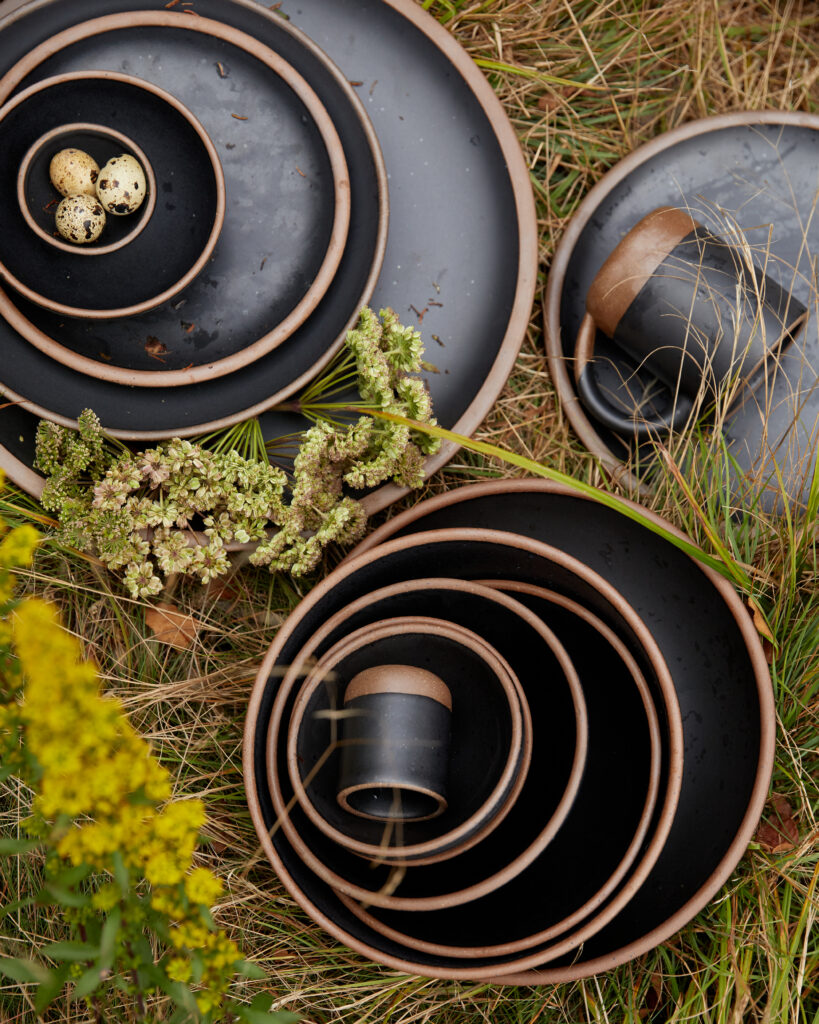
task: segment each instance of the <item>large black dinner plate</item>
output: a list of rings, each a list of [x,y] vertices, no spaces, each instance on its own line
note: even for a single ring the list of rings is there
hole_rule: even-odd
[[[673,675],[683,721],[684,743],[683,781],[677,813],[666,846],[647,881],[611,924],[587,941],[579,955],[566,957],[541,969],[501,979],[522,984],[560,982],[599,973],[635,957],[668,938],[694,916],[719,890],[744,852],[763,808],[773,764],[775,717],[770,677],[758,635],[745,608],[730,584],[654,533],[603,505],[541,480],[504,480],[464,487],[419,504],[372,533],[352,554],[350,558],[394,536],[426,530],[468,526],[507,530],[542,540],[582,560],[615,586],[639,613],[654,636]]]
[[[682,206],[724,238],[746,237],[754,261],[815,313],[789,348],[782,364],[770,363],[767,374],[758,374],[746,394],[747,400],[726,417],[723,434],[742,472],[758,475],[755,492],[768,483],[772,488],[761,504],[775,506],[779,472],[792,500],[806,501],[816,454],[816,427],[819,422],[819,340],[815,312],[817,295],[813,266],[819,247],[819,221],[814,214],[819,190],[819,115],[768,111],[721,115],[685,124],[641,146],[604,175],[580,204],[556,250],[549,276],[544,311],[549,368],[571,423],[587,447],[618,471],[635,455],[644,471],[651,468],[651,448],[639,453],[633,440],[610,431],[588,414],[577,397],[572,370],[574,347],[590,283],[614,246],[645,214],[662,205]],[[632,410],[635,396],[655,395],[655,409],[668,410],[672,396],[599,331],[595,343],[595,368],[600,384],[616,405]],[[738,493],[744,484],[738,474],[733,485]],[[800,415],[803,423],[795,432],[790,427]]]
[[[446,425],[469,434],[486,414],[513,366],[530,314],[536,278],[537,242],[533,199],[523,158],[512,128],[486,80],[451,36],[411,0],[309,0],[286,4],[277,14],[248,0],[197,0],[196,10],[256,36],[295,66],[316,90],[338,125],[352,179],[369,181],[369,197],[378,186],[367,139],[337,81],[294,28],[309,34],[354,82],[378,135],[389,174],[390,230],[384,264],[371,304],[393,306],[410,323],[426,308],[422,326],[430,360],[441,371],[428,377],[437,417]],[[3,374],[7,393],[33,409],[48,391],[57,415],[71,421],[87,405],[99,412],[106,427],[126,435],[195,434],[217,421],[236,421],[275,405],[278,396],[295,391],[333,349],[347,322],[338,311],[362,292],[362,282],[352,282],[346,253],[340,274],[316,312],[293,337],[255,365],[221,380],[175,389],[173,396],[141,395],[124,387],[88,380],[54,365],[7,328],[0,329],[0,339],[14,375]],[[39,0],[0,25],[0,71],[37,43],[86,17],[130,9],[132,0]],[[362,204],[354,199],[348,248],[352,254],[375,244],[377,223],[361,225]],[[34,419],[22,434],[4,430],[0,415],[0,437],[12,455],[31,466]],[[262,417],[267,438],[292,431],[304,421],[275,413]],[[401,491],[385,487],[370,501],[370,509],[381,507]],[[450,444],[426,464],[430,472],[444,464],[456,449]],[[112,52],[109,63],[119,68],[126,55]],[[191,97],[190,108],[207,120]]]

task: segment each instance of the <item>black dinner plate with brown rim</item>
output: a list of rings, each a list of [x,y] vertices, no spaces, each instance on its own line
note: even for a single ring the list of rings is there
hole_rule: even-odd
[[[466,486],[416,505],[372,533],[351,554],[350,558],[394,537],[421,531],[459,527],[502,529],[543,540],[580,559],[616,587],[643,618],[672,671],[683,721],[684,749],[683,778],[678,808],[666,846],[647,881],[612,922],[585,943],[582,951],[538,969],[498,979],[515,984],[555,983],[590,976],[628,961],[670,937],[711,900],[730,875],[749,843],[767,795],[774,754],[775,714],[770,676],[758,636],[746,609],[730,584],[659,536],[601,504],[543,480],[506,480]],[[674,529],[653,513],[640,509],[645,516]]]
[[[95,408],[109,431],[146,440],[177,434],[188,436],[265,411],[313,377],[341,342],[363,284],[350,285],[350,255],[376,244],[378,223],[358,223],[378,185],[368,138],[342,86],[297,30],[303,30],[341,66],[341,78],[363,82],[356,89],[376,129],[390,177],[390,231],[383,268],[370,304],[395,307],[409,322],[416,318],[409,306],[425,312],[422,325],[429,360],[440,370],[428,378],[438,421],[465,433],[472,432],[492,405],[515,361],[531,311],[537,265],[535,209],[525,165],[514,131],[485,78],[451,36],[411,0],[387,0],[374,6],[365,0],[305,0],[274,13],[250,0],[198,0],[196,10],[254,35],[292,63],[314,87],[338,126],[351,174],[353,205],[350,238],[337,279],[306,324],[269,356],[221,380],[175,389],[172,398],[83,378],[53,365],[8,327],[0,326],[0,338],[14,371],[3,375],[5,393],[34,413],[51,404],[50,418],[72,423],[83,407]],[[129,0],[38,0],[0,24],[1,68],[7,68],[37,43],[89,16],[129,9]],[[0,438],[11,455],[31,467],[34,418],[22,434],[6,432],[0,414]],[[271,411],[261,418],[268,439],[308,425],[298,417]],[[370,511],[383,507],[403,491],[387,485],[367,498]],[[442,466],[456,449],[449,444],[427,462],[428,473]],[[190,96],[189,105],[210,131],[206,116]],[[362,178],[368,181],[363,202],[354,198]],[[59,54],[36,73],[57,69]],[[185,307],[175,312],[176,321],[186,318]],[[124,57],[113,53],[110,61],[119,65]],[[94,44],[105,49],[104,35]]]
[[[638,148],[607,172],[580,203],[555,251],[545,294],[544,321],[549,366],[570,422],[585,445],[620,476],[628,462],[637,468],[632,484],[647,487],[655,449],[603,427],[580,403],[574,382],[574,349],[585,311],[585,299],[594,275],[622,237],[646,214],[663,205],[682,207],[721,237],[746,239],[754,262],[811,310],[817,305],[813,265],[819,246],[819,222],[814,215],[818,188],[816,169],[819,158],[819,115],[764,110],[726,114],[690,122],[661,135]],[[786,359],[758,374],[743,394],[751,398],[728,412],[722,427],[730,452],[740,466],[733,486],[738,494],[743,488],[741,474],[760,471],[777,492],[775,460],[793,499],[804,500],[812,474],[800,472],[800,463],[808,452],[808,467],[815,458],[815,445],[788,432],[800,411],[809,435],[819,414],[819,341],[814,313],[807,326],[785,350]],[[667,414],[674,397],[598,330],[594,342],[594,373],[615,408],[629,412],[648,397],[646,410]]]

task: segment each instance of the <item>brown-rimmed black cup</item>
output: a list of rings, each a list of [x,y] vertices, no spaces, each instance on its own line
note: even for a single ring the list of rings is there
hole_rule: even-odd
[[[424,579],[365,594],[319,625],[286,668],[267,730],[267,780],[280,829],[309,869],[352,898],[387,908],[422,910],[464,904],[505,884],[555,838],[569,813],[582,780],[587,751],[587,715],[579,678],[559,641],[534,613],[505,594],[457,579]],[[521,667],[538,673],[526,694],[533,721],[537,710],[541,723],[539,735],[532,734],[532,761],[525,783],[539,808],[534,816],[520,811],[520,795],[511,806],[507,819],[517,819],[513,837],[504,834],[507,825],[482,834],[456,857],[428,864],[419,862],[403,869],[398,885],[395,865],[372,866],[332,841],[313,824],[298,805],[289,783],[285,744],[297,684],[310,660],[354,629],[396,615],[413,615],[423,610],[480,633],[508,661],[518,679]]]
[[[587,772],[601,778],[613,750],[602,724],[619,733],[624,749],[645,735],[642,725],[647,723],[651,760],[650,772],[643,779],[643,804],[638,818],[631,820],[634,834],[626,847],[613,832],[605,832],[608,843],[600,843],[599,857],[611,870],[598,889],[570,913],[513,941],[480,944],[480,916],[488,911],[483,900],[471,907],[418,915],[366,909],[345,896],[338,897],[357,918],[391,940],[413,950],[454,959],[507,955],[536,948],[540,964],[575,948],[616,916],[649,874],[666,841],[674,817],[681,783],[683,756],[682,728],[675,693],[661,687],[658,693],[659,710],[640,666],[616,632],[581,604],[545,588],[510,580],[488,580],[480,582],[513,595],[541,616],[562,636],[584,683],[590,718],[590,745]],[[536,892],[538,878],[556,867],[538,861],[500,891],[522,919],[546,921],[548,915],[525,906],[527,891]],[[601,686],[597,666],[608,662],[613,668]],[[570,866],[562,869],[568,884],[573,878]],[[616,777],[618,766],[611,764],[611,777]],[[626,786],[639,785],[636,774]],[[606,790],[604,799],[618,799]]]
[[[575,352],[575,376],[579,396],[588,410],[603,424],[621,433],[645,437],[657,432],[681,428],[691,414],[695,397],[703,391],[713,398],[727,381],[748,379],[800,326],[808,312],[800,302],[754,264],[747,246],[737,246],[714,234],[684,210],[662,206],[642,218],[615,247],[594,278],[586,297],[587,316],[578,334]],[[612,339],[643,368],[669,387],[676,397],[672,415],[648,415],[638,418],[614,407],[598,385],[592,364],[595,327]]]
[[[63,125],[47,132],[33,143],[21,162],[17,184],[17,197],[22,214],[31,229],[48,244],[72,254],[100,256],[113,252],[134,240],[143,230],[153,214],[156,203],[156,181],[153,169],[144,151],[129,136],[107,126],[80,122]],[[50,179],[49,166],[54,155],[64,148],[74,148],[89,153],[101,168],[111,158],[123,154],[133,156],[140,164],[146,176],[146,195],[138,210],[126,217],[108,217],[103,233],[96,241],[81,245],[70,244],[54,232],[54,215],[59,196]]]
[[[297,800],[311,821],[331,839],[360,856],[397,864],[430,864],[459,854],[477,843],[502,822],[523,786],[531,761],[532,739],[531,714],[519,683],[506,660],[473,631],[447,621],[423,616],[398,616],[361,627],[331,647],[307,675],[294,706],[287,737],[288,774]],[[414,670],[426,672],[431,664],[446,677],[453,701],[449,770],[452,786],[448,805],[438,821],[421,826],[416,822],[393,823],[385,828],[344,815],[334,798],[334,779],[341,771],[340,761],[346,751],[333,749],[350,720],[345,713],[337,719],[332,712],[342,706],[340,692],[351,676],[342,669],[351,654],[356,660],[355,668],[366,672],[393,655],[414,660]]]

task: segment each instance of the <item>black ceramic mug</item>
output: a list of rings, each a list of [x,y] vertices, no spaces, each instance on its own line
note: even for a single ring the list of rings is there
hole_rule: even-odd
[[[575,377],[581,401],[597,419],[615,431],[644,437],[683,426],[702,387],[713,397],[724,383],[736,379],[747,381],[798,327],[806,316],[806,307],[746,258],[741,248],[731,245],[694,220],[686,211],[663,206],[644,217],[611,252],[591,284],[586,301],[587,315],[579,331],[575,353]],[[637,361],[638,365],[668,386],[676,397],[671,417],[657,415],[639,419],[613,407],[599,388],[591,364],[596,328],[601,330]]]
[[[338,795],[338,802],[344,809],[359,816],[386,821],[423,821],[440,815],[447,808],[446,789],[449,760],[451,697],[449,689],[439,677],[424,669],[407,665],[383,665],[364,670],[352,678],[344,694],[343,738]]]

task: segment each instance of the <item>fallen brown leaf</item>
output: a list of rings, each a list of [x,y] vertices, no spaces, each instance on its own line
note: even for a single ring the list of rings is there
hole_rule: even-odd
[[[153,356],[161,355],[167,352],[168,350],[164,343],[154,336],[148,336],[144,347],[147,354]]]
[[[148,609],[145,615],[146,626],[154,633],[154,639],[170,646],[182,649],[187,649],[191,647],[199,632],[199,624],[194,617],[179,610],[176,606],[162,602]]]
[[[793,810],[788,800],[783,795],[773,794],[770,803],[770,811],[765,816],[757,829],[755,838],[764,851],[775,854],[786,852],[794,848],[798,844],[799,838],[798,827],[792,816]]]

